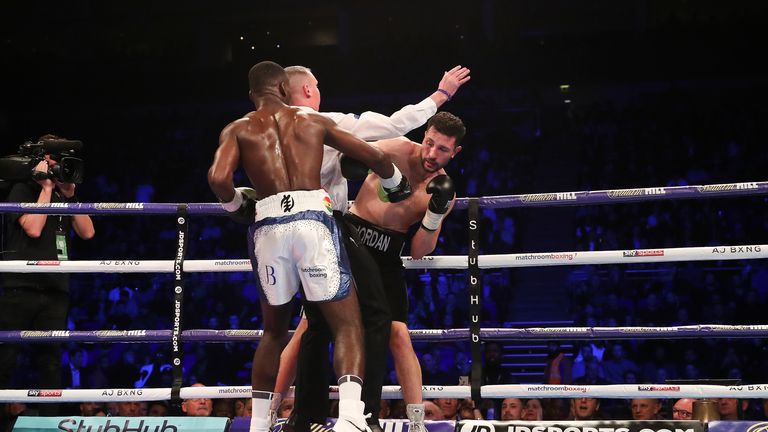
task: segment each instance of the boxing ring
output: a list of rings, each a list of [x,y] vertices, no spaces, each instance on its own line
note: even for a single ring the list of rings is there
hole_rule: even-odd
[[[470,328],[410,330],[413,341],[465,341],[470,343],[473,368],[469,386],[423,385],[423,398],[573,398],[582,397],[605,398],[701,398],[705,397],[768,398],[768,383],[738,386],[647,384],[593,385],[559,385],[537,384],[481,385],[481,342],[493,340],[594,340],[641,339],[768,338],[768,325],[698,325],[655,327],[480,328],[481,300],[481,269],[547,266],[569,266],[697,261],[751,260],[768,258],[768,244],[592,251],[561,251],[534,253],[479,255],[479,208],[523,208],[613,204],[663,200],[706,199],[762,195],[768,194],[768,182],[739,183],[531,194],[456,199],[455,209],[468,209],[469,254],[461,256],[430,256],[419,260],[403,257],[406,269],[449,269],[468,270]],[[0,261],[0,272],[45,273],[169,273],[173,275],[172,328],[165,330],[114,330],[0,331],[0,343],[40,343],[69,342],[92,343],[169,343],[174,381],[170,388],[17,390],[0,389],[0,402],[19,402],[30,403],[95,401],[100,402],[172,400],[199,398],[251,398],[251,386],[207,387],[183,387],[182,382],[183,346],[185,342],[252,342],[260,337],[261,330],[226,330],[194,329],[184,330],[184,311],[185,275],[194,272],[252,272],[248,259],[186,260],[185,256],[189,241],[187,230],[191,218],[197,215],[225,215],[219,204],[203,203],[180,204],[146,203],[0,203],[0,213],[17,213],[115,215],[173,215],[177,220],[177,235],[171,260],[19,261]],[[385,386],[381,395],[388,399],[402,398],[399,386]],[[336,395],[335,388],[331,387],[331,397]]]

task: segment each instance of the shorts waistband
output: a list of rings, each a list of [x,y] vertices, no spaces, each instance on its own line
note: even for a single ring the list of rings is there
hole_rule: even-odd
[[[320,211],[332,215],[332,203],[330,197],[324,189],[319,190],[303,191],[293,191],[281,192],[260,200],[256,204],[256,221],[271,217],[278,217],[292,215],[305,211]]]
[[[344,214],[345,220],[353,226],[357,231],[362,244],[368,247],[373,253],[392,258],[396,263],[401,263],[400,258],[406,239],[406,234],[387,229],[376,225],[350,212]]]

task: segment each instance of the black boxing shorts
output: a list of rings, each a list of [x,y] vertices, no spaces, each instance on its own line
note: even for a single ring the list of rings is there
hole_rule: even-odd
[[[358,233],[360,240],[367,249],[379,267],[379,276],[383,283],[390,309],[392,320],[407,323],[409,304],[401,255],[406,239],[406,234],[380,227],[365,220],[348,211],[344,216],[345,221],[351,225]],[[355,275],[356,279],[362,276]]]

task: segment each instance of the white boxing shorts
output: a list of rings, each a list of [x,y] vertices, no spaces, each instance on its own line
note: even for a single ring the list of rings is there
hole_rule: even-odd
[[[349,261],[341,240],[341,234],[333,217],[331,200],[325,190],[282,192],[258,201],[256,205],[256,222],[249,228],[249,252],[261,295],[270,305],[277,306],[289,302],[302,286],[304,298],[311,302],[339,301],[349,294],[352,279]]]

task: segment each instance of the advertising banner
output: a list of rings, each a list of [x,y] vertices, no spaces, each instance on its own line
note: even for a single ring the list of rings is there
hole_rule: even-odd
[[[223,417],[102,417],[98,416],[84,417],[73,416],[69,417],[18,417],[12,432],[225,432],[230,419]]]

